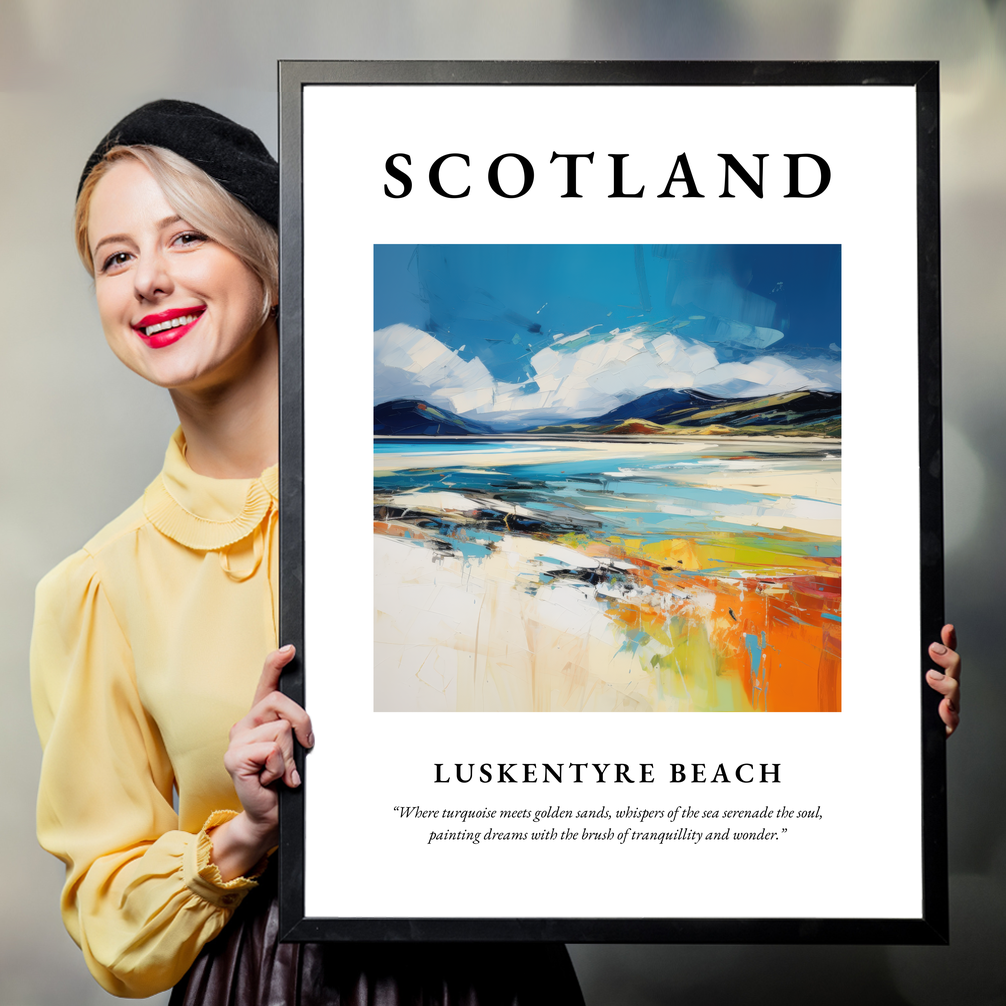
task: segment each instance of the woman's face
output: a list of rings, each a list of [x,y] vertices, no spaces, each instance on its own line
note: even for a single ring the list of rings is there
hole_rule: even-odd
[[[97,303],[107,341],[120,360],[137,374],[162,387],[199,392],[238,379],[255,354],[255,337],[260,330],[263,290],[258,278],[237,255],[191,227],[172,210],[155,179],[144,165],[128,157],[113,164],[95,186],[89,210],[88,239],[94,263]]]

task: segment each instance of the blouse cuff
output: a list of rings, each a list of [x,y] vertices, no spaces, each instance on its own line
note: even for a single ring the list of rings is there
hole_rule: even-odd
[[[256,880],[264,871],[269,863],[266,855],[247,875],[224,881],[218,867],[211,860],[213,846],[208,831],[236,817],[239,812],[232,810],[220,810],[212,812],[193,842],[186,843],[183,859],[183,877],[187,887],[201,898],[220,908],[233,909],[243,900],[248,891],[258,886]]]

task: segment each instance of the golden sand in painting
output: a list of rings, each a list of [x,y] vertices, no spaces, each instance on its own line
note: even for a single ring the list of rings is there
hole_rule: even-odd
[[[375,709],[385,710],[476,711],[823,711],[840,709],[841,580],[838,447],[760,445],[740,453],[737,445],[669,448],[638,444],[627,460],[625,444],[558,448],[545,459],[513,444],[502,465],[498,449],[437,457],[379,455],[375,523]]]

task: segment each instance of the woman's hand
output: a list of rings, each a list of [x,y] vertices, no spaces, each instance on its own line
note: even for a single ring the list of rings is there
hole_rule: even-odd
[[[957,651],[957,640],[954,626],[949,624],[944,626],[941,632],[941,643],[932,643],[929,648],[929,655],[943,670],[930,669],[926,675],[927,683],[944,697],[939,706],[939,714],[946,727],[946,736],[950,736],[958,726],[960,717],[960,685],[961,659]]]
[[[306,747],[313,747],[314,740],[310,718],[303,708],[278,690],[278,682],[283,669],[296,654],[293,645],[269,653],[266,659],[250,712],[231,728],[229,746],[223,762],[230,774],[243,809],[242,813],[209,833],[213,848],[211,857],[225,881],[244,874],[254,867],[278,840],[278,792],[273,784],[282,779],[288,787],[297,788],[301,781],[294,762],[293,735]]]

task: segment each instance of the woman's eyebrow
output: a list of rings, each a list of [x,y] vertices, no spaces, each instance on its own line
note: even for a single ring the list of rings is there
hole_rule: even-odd
[[[106,243],[123,242],[132,242],[133,239],[127,234],[113,234],[102,238],[94,247],[92,251],[92,256],[96,255],[99,248]],[[182,221],[181,215],[174,214],[159,221],[155,225],[156,230],[160,230]]]
[[[131,240],[129,236],[124,234],[113,234],[103,238],[96,244],[92,250],[92,256],[96,255],[97,251],[105,244],[119,242],[130,242]]]

